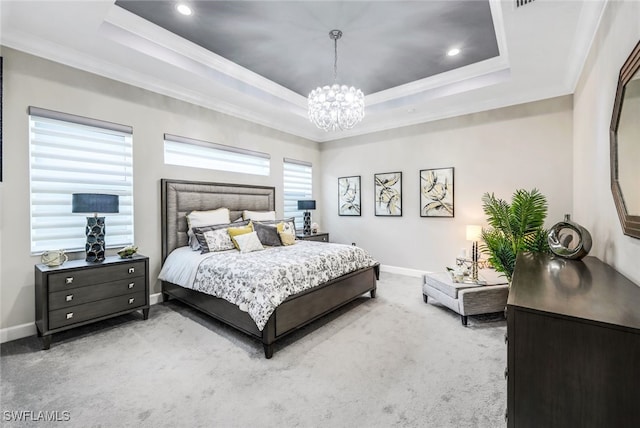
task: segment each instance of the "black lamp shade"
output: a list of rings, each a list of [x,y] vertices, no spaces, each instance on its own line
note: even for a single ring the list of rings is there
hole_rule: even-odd
[[[301,200],[297,202],[298,211],[299,210],[315,210],[316,208],[316,201],[314,200]]]
[[[72,213],[119,213],[119,195],[84,193],[74,193],[72,196]]]

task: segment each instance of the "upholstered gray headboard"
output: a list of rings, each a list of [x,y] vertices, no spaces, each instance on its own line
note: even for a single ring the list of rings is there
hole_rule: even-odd
[[[270,211],[275,210],[275,187],[216,183],[198,182],[179,180],[161,179],[162,255],[163,262],[173,249],[187,245],[187,228],[186,215],[193,210],[210,210],[224,207],[230,210],[232,221],[241,216],[243,210],[264,211]]]

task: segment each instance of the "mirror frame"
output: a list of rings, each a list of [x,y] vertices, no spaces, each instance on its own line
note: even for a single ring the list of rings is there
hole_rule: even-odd
[[[612,118],[610,128],[610,158],[611,180],[611,188],[615,204],[624,234],[636,238],[640,239],[640,216],[636,215],[630,215],[627,210],[624,201],[618,178],[618,147],[617,134],[626,85],[640,68],[640,40],[621,68],[614,102]]]

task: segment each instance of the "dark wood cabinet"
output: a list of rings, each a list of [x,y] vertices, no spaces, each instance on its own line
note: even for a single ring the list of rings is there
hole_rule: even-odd
[[[593,257],[587,257],[580,261],[565,260],[549,256],[524,253],[518,257],[507,304],[508,367],[506,372],[508,392],[507,415],[508,427],[606,428],[640,426],[640,396],[637,391],[640,380],[640,288],[606,264]]]
[[[298,234],[296,235],[297,239],[304,240],[314,241],[325,242],[329,242],[329,233],[314,233],[316,234],[311,234],[307,235],[303,234]]]
[[[52,334],[72,328],[138,310],[142,310],[144,319],[148,318],[149,306],[148,257],[136,255],[132,258],[108,257],[102,262],[92,263],[81,260],[68,261],[63,266],[51,267],[41,264],[35,265],[35,289],[36,323],[38,334],[43,339],[43,349],[49,349]]]

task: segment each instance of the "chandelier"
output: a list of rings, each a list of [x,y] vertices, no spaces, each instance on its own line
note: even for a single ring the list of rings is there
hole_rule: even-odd
[[[334,84],[316,88],[310,93],[308,99],[308,113],[310,121],[314,123],[317,127],[328,131],[343,130],[350,129],[363,119],[364,115],[364,96],[361,90],[355,88],[337,84],[337,40],[343,36],[341,30],[333,30],[328,34],[334,42]]]

